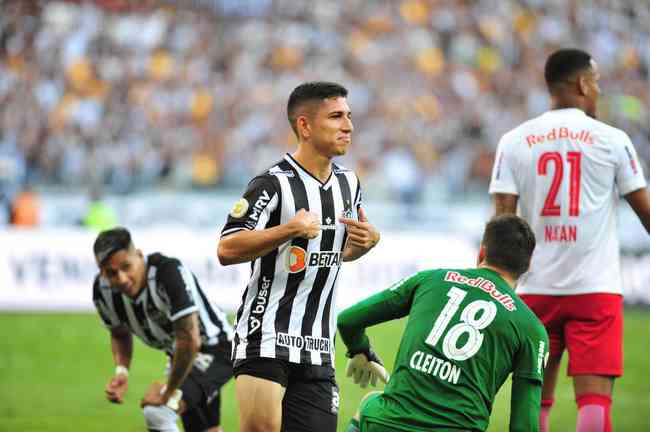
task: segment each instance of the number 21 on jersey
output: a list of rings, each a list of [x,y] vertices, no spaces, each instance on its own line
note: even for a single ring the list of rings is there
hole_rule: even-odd
[[[554,169],[552,182],[541,211],[541,216],[561,216],[561,210],[560,206],[556,201],[558,192],[562,182],[564,167],[564,163],[561,153],[556,152],[545,152],[540,155],[537,166],[537,175],[544,176],[549,174],[549,166],[553,163]],[[569,166],[569,216],[579,216],[580,206],[579,207],[581,180],[581,162],[582,152],[570,151],[566,155],[566,159]]]
[[[484,336],[481,331],[491,324],[497,313],[497,307],[493,302],[482,300],[475,300],[467,305],[460,313],[460,322],[452,326],[445,336],[442,342],[443,353],[447,358],[458,361],[464,361],[475,355],[479,350],[483,342]],[[428,345],[435,347],[440,340],[468,292],[453,286],[446,295],[450,298],[436,320],[431,331],[425,341]],[[458,343],[463,334],[467,334],[467,339],[463,345],[459,347]]]

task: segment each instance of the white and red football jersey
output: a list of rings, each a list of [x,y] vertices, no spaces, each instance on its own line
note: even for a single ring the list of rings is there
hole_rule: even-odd
[[[529,222],[536,236],[537,243],[529,271],[520,278],[517,289],[518,293],[564,295],[600,292],[621,293],[621,280],[616,222],[616,208],[619,195],[625,195],[646,186],[645,178],[635,150],[626,133],[592,118],[579,109],[560,109],[549,111],[522,124],[502,137],[498,145],[489,192],[518,195],[518,213]]]

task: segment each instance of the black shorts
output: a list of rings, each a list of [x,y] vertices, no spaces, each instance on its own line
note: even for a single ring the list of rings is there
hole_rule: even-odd
[[[281,360],[269,358],[256,358],[235,361],[234,376],[248,375],[269,380],[280,384],[286,389],[282,408],[282,432],[336,432],[339,403],[339,391],[335,378],[335,370],[330,366],[304,365]]]
[[[202,432],[212,427],[220,426],[220,389],[232,376],[233,372],[231,359],[230,343],[221,343],[215,348],[202,349],[201,355],[212,355],[212,361],[204,371],[194,366],[180,388],[183,393],[182,398],[187,405],[187,409],[181,416],[185,432]]]

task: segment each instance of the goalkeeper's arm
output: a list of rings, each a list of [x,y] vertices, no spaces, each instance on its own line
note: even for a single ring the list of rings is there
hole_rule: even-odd
[[[513,376],[511,396],[510,432],[535,432],[539,431],[539,418],[541,401],[542,385],[540,381],[521,377]]]
[[[354,382],[366,387],[369,382],[375,385],[377,379],[387,383],[388,375],[380,359],[370,348],[370,342],[365,332],[365,328],[376,324],[405,316],[410,309],[412,291],[406,282],[398,287],[402,287],[406,289],[388,289],[370,297],[346,309],[339,314],[338,327],[342,340],[348,348],[348,355],[349,359],[347,375],[353,377]]]

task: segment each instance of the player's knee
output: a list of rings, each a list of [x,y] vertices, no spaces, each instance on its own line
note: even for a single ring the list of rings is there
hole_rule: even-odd
[[[241,429],[241,432],[279,432],[281,427],[280,423],[270,418],[256,416],[245,421]]]
[[[170,408],[166,406],[148,406],[143,407],[143,412],[146,424],[148,430],[164,432],[179,432],[176,422],[178,417],[176,413]]]
[[[378,395],[384,393],[381,391],[375,390],[377,391],[371,391],[364,395],[359,404],[359,406],[357,410],[353,416],[354,419],[358,421],[360,420],[360,414],[361,408],[366,400],[373,396]]]

